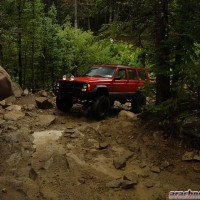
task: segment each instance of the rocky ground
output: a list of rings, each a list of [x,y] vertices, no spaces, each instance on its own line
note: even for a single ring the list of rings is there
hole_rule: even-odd
[[[182,140],[177,140],[164,134],[159,128],[157,119],[149,119],[145,122],[140,119],[140,117],[128,111],[128,104],[122,109],[121,105],[116,103],[109,116],[104,121],[96,121],[91,118],[86,116],[86,111],[79,105],[75,105],[70,113],[66,114],[62,113],[56,109],[54,104],[55,100],[52,96],[43,91],[36,96],[27,93],[22,97],[16,99],[12,97],[0,102],[0,192],[0,199],[5,200],[34,200],[38,199],[45,200],[104,200],[108,199],[123,200],[161,200],[168,199],[169,190],[186,190],[190,189],[199,191],[200,179],[200,151],[191,148]]]

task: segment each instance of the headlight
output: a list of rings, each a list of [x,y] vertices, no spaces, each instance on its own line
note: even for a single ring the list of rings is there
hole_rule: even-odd
[[[82,91],[85,92],[90,90],[90,84],[84,84],[82,88]]]
[[[66,75],[63,75],[63,80],[66,80]]]

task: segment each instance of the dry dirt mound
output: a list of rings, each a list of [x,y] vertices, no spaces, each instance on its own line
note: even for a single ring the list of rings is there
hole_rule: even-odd
[[[14,104],[18,105],[4,106],[0,109],[0,157],[1,161],[0,168],[1,175],[0,180],[0,199],[6,200],[41,199],[65,200],[68,199],[76,200],[111,199],[121,200],[125,199],[144,200],[157,200],[168,199],[168,194],[170,190],[199,190],[200,178],[200,173],[199,152],[191,149],[187,149],[180,143],[169,138],[165,138],[163,133],[159,130],[151,130],[148,124],[145,125],[137,116],[127,111],[122,111],[119,109],[114,109],[109,117],[105,120],[101,121],[97,121],[87,118],[79,105],[75,105],[71,113],[63,114],[55,108],[43,109],[38,108],[37,99],[34,95],[29,95],[20,99]],[[54,105],[53,98],[47,95],[45,98]],[[38,99],[39,103],[45,103],[46,100]]]

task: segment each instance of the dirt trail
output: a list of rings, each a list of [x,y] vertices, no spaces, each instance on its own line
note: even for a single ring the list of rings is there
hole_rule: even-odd
[[[200,180],[200,162],[196,161],[183,161],[182,157],[186,151],[192,151],[184,147],[180,142],[164,137],[163,131],[151,129],[150,123],[144,124],[136,115],[132,118],[119,115],[120,109],[114,109],[107,119],[99,122],[86,117],[78,105],[75,105],[70,114],[63,114],[54,108],[46,110],[34,109],[30,111],[24,108],[20,111],[26,115],[16,120],[5,119],[5,115],[11,112],[4,109],[0,109],[0,156],[1,160],[0,167],[0,199],[5,200],[9,200],[13,199],[18,200],[28,199],[33,200],[37,199],[46,200],[77,200],[111,199],[120,200],[157,200],[168,199],[168,194],[170,190],[199,190]],[[27,102],[23,100],[23,104]]]

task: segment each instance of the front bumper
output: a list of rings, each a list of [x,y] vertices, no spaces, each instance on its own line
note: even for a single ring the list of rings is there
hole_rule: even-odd
[[[93,100],[95,95],[94,92],[90,92],[86,91],[85,92],[81,91],[68,91],[57,89],[55,89],[54,92],[56,96],[61,97],[71,97],[75,100],[74,101],[92,100]]]

